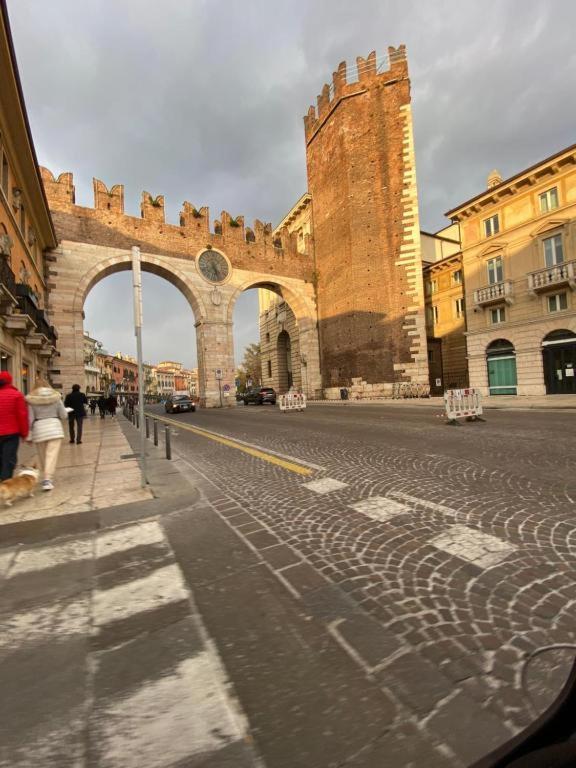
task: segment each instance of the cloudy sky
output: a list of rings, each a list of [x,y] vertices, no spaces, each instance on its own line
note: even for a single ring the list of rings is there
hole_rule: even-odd
[[[277,223],[306,188],[302,117],[341,59],[352,65],[357,55],[385,54],[388,44],[406,43],[411,74],[422,229],[435,230],[444,224],[442,213],[483,189],[488,172],[496,166],[506,177],[576,141],[576,51],[574,44],[576,1],[567,0],[335,0],[71,0],[7,0],[25,96],[39,161],[56,173],[73,170],[78,204],[92,205],[92,176],[111,184],[124,182],[127,212],[138,216],[141,190],[166,196],[168,221],[176,222],[182,200],[210,206],[213,218],[224,210]],[[149,359],[180,359],[191,366],[195,358],[193,318],[189,306],[174,287],[148,274],[145,283],[145,356]],[[86,301],[86,328],[112,350],[133,351],[129,279],[125,272],[100,282]],[[248,292],[237,311],[235,326],[237,353],[257,335],[254,292]]]

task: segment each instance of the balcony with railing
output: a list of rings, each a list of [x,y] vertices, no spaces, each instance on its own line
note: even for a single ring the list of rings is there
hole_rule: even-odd
[[[533,294],[537,294],[549,290],[565,286],[569,286],[572,290],[576,290],[576,261],[573,260],[535,271],[528,274],[528,290]]]
[[[475,290],[473,294],[474,300],[474,305],[482,307],[504,303],[509,304],[513,304],[513,287],[511,281],[502,281],[497,283],[491,284]]]
[[[9,263],[8,258],[0,254],[0,315],[8,314],[17,304],[16,293],[16,280]]]

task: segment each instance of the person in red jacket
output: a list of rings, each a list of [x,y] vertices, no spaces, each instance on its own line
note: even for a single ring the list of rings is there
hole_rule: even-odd
[[[25,439],[28,434],[29,427],[28,420],[28,411],[25,399],[21,392],[12,385],[12,376],[3,370],[0,374],[0,482],[12,477],[17,461],[17,455],[20,438]]]

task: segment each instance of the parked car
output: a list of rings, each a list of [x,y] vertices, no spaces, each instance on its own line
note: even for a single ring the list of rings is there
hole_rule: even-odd
[[[173,413],[187,411],[195,412],[195,405],[189,396],[185,394],[175,394],[167,397],[165,404],[165,409],[166,413]]]
[[[263,405],[265,403],[269,403],[275,406],[276,400],[276,393],[274,389],[270,387],[263,387],[259,386],[250,388],[244,393],[243,400],[245,405],[252,403],[259,405]]]

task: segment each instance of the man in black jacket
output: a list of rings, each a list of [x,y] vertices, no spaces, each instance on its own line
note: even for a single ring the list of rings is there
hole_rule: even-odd
[[[80,391],[80,385],[74,384],[70,393],[66,395],[64,403],[65,407],[73,409],[68,413],[68,419],[70,439],[70,443],[82,444],[82,436],[83,420],[86,414],[85,407],[88,401],[86,395]],[[75,426],[77,426],[77,436],[75,441]]]

